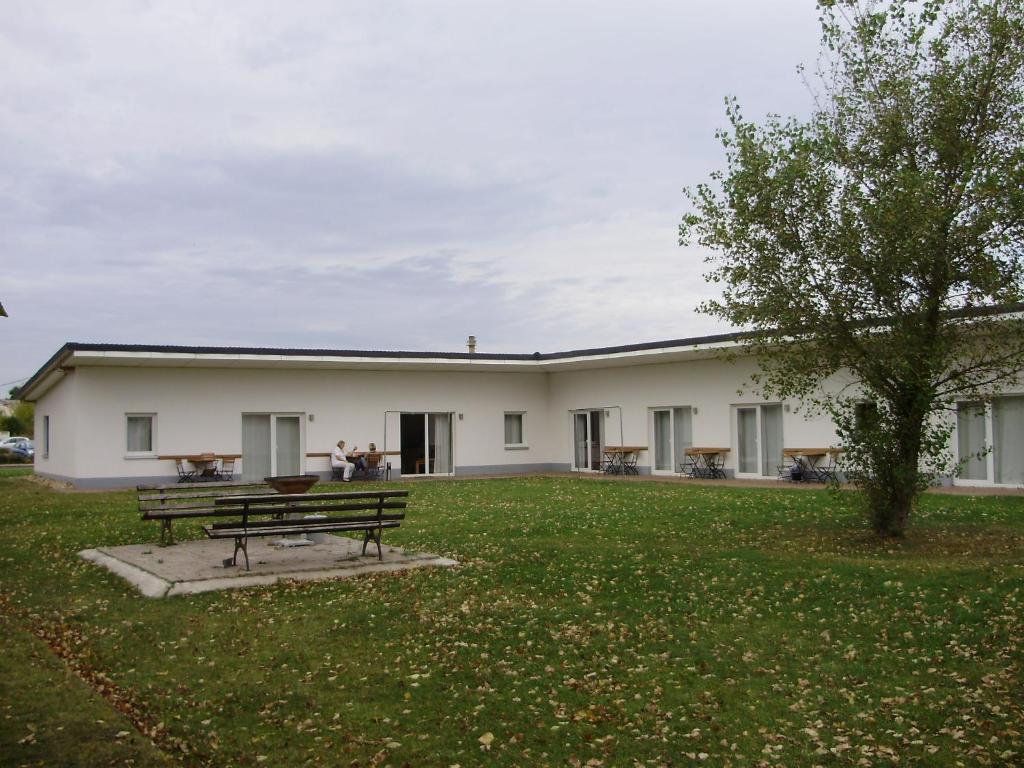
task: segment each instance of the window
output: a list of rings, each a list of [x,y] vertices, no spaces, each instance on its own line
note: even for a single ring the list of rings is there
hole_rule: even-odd
[[[50,419],[49,415],[43,415],[43,458],[48,458],[50,450]]]
[[[521,448],[526,447],[524,436],[524,412],[506,412],[504,415],[504,440],[506,448]]]
[[[854,404],[854,426],[857,431],[870,430],[877,425],[879,415],[877,405],[874,401],[860,401]]]
[[[154,451],[155,414],[126,414],[126,452],[130,455],[152,455]]]

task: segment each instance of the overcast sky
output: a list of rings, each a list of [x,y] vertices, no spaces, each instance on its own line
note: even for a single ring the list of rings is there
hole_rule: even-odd
[[[795,68],[816,61],[818,15],[811,0],[686,0],[637,2],[390,2],[10,2],[0,26],[0,300],[11,316],[0,320],[0,386],[29,376],[65,341],[457,351],[472,332],[485,352],[533,352],[683,337],[728,329],[693,310],[716,291],[703,280],[705,253],[677,245],[677,225],[687,205],[681,189],[705,180],[724,160],[713,131],[725,125],[723,97],[737,96],[748,117],[808,113],[810,98]]]

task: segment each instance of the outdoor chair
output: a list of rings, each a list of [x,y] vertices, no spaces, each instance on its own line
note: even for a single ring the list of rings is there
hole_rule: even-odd
[[[830,452],[827,455],[827,463],[814,467],[813,470],[817,480],[823,483],[838,482],[837,471],[836,453]]]
[[[221,467],[216,474],[217,480],[222,480],[229,481],[233,479],[233,475],[236,459],[232,457],[222,458]]]
[[[637,468],[638,452],[632,452],[623,456],[622,470],[624,474],[631,475],[638,475],[639,473]]]
[[[192,482],[196,471],[189,469],[186,465],[186,460],[180,457],[175,459],[176,468],[178,476],[178,482],[183,483]]]
[[[364,455],[365,465],[366,468],[364,473],[367,479],[372,480],[378,480],[383,479],[384,469],[383,454],[375,452]]]
[[[709,467],[710,477],[713,479],[726,479],[726,475],[724,470],[725,462],[725,457],[721,454],[716,454],[709,459]]]
[[[805,469],[801,463],[794,459],[791,463],[777,465],[778,475],[778,479],[793,482],[801,482],[806,479],[806,473]]]

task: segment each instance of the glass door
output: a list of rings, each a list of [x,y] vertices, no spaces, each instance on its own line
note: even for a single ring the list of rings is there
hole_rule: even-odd
[[[775,476],[782,461],[783,442],[782,423],[782,406],[778,404],[736,407],[737,465],[737,474],[750,477],[761,476],[771,477]]]
[[[242,414],[242,478],[247,481],[261,481],[263,477],[272,475],[271,466],[271,416],[264,414]]]
[[[273,414],[242,414],[242,480],[257,481],[267,476],[295,475],[303,472],[301,447],[302,437],[301,432],[302,416],[294,414],[281,415]]]
[[[452,475],[454,470],[453,459],[453,414],[449,412],[425,413],[401,413],[399,423],[400,431],[401,463],[403,475]]]
[[[600,469],[603,455],[604,445],[602,425],[604,417],[604,410],[585,410],[573,412],[573,470],[581,470],[596,471]]]
[[[685,449],[692,445],[692,413],[690,407],[674,407],[652,409],[654,440],[654,472],[668,474],[679,471],[685,459]]]
[[[281,476],[300,474],[300,420],[298,416],[276,416],[275,421],[275,465],[273,471],[274,475]]]
[[[1001,397],[994,400],[991,409],[993,428],[993,458],[995,483],[1006,485],[1024,485],[1024,397]]]

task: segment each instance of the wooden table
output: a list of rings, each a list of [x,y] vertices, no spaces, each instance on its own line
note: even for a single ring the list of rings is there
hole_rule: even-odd
[[[646,446],[605,446],[603,450],[605,460],[603,469],[607,474],[638,475],[636,464],[639,452],[648,450]]]
[[[688,473],[692,478],[724,479],[726,476],[724,470],[724,456],[729,453],[730,449],[721,447],[690,447],[685,449],[684,454],[691,461],[688,470],[685,463],[680,467],[680,471]]]

